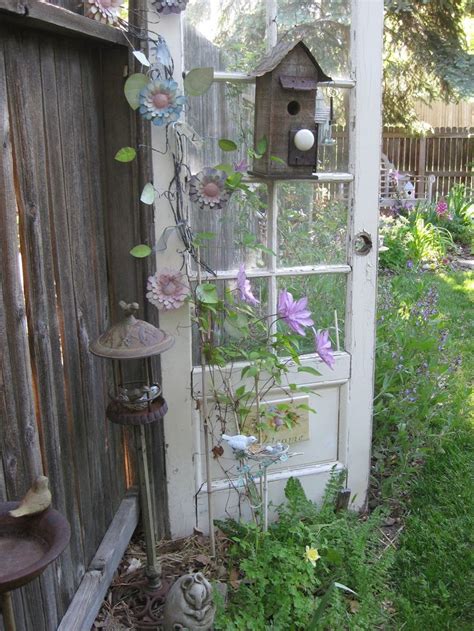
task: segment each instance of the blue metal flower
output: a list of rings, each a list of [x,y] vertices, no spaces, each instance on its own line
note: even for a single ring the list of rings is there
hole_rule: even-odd
[[[139,99],[140,103],[139,113],[148,120],[152,120],[153,124],[161,126],[178,120],[187,98],[177,93],[178,84],[174,80],[158,79],[149,83],[146,87],[141,90]]]
[[[158,13],[168,14],[173,13],[179,13],[185,10],[188,0],[154,0],[153,3]]]

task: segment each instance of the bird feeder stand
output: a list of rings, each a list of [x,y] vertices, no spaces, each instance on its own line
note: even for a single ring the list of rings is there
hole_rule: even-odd
[[[146,589],[155,593],[163,590],[161,579],[161,568],[156,555],[155,529],[155,519],[153,508],[152,488],[149,471],[145,426],[160,421],[167,412],[167,404],[162,396],[159,384],[155,383],[152,374],[151,357],[168,350],[174,343],[174,338],[149,323],[134,317],[140,306],[136,303],[119,302],[125,314],[124,320],[113,326],[90,345],[90,352],[97,356],[115,360],[114,365],[114,374],[117,385],[107,409],[107,417],[112,423],[133,426],[137,455],[139,474],[140,501],[146,546],[147,564],[145,572],[147,582]],[[122,363],[125,360],[142,360],[144,379],[140,382],[125,382]]]

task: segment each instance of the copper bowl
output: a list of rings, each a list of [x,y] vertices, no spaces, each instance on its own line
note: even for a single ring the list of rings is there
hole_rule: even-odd
[[[18,517],[11,517],[8,512],[18,507],[19,502],[0,502],[0,593],[19,588],[32,580],[42,573],[48,565],[54,561],[63,551],[69,543],[70,535],[70,529],[68,521],[57,511],[51,508],[33,515]]]

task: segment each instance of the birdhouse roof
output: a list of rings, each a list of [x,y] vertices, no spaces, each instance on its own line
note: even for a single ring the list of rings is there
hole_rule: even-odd
[[[283,60],[289,53],[297,47],[302,47],[317,71],[318,79],[321,81],[332,81],[331,77],[325,74],[309,49],[303,41],[302,38],[298,38],[296,41],[292,41],[286,38],[282,38],[273,48],[260,62],[251,74],[251,76],[258,77],[273,71]]]

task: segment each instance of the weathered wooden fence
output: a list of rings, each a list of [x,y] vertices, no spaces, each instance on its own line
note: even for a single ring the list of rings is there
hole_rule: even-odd
[[[420,137],[414,137],[401,134],[398,130],[390,129],[384,129],[382,151],[399,171],[421,176],[435,175],[436,180],[433,193],[435,199],[446,195],[454,184],[461,183],[471,190],[474,186],[474,172],[473,168],[474,160],[474,128],[438,128],[431,134]]]
[[[147,155],[132,165],[120,164],[112,159],[120,146],[146,143],[146,132],[131,112],[123,96],[124,69],[130,65],[128,46],[120,32],[54,6],[38,2],[20,3],[0,0],[0,282],[0,500],[21,498],[40,471],[49,476],[54,506],[66,516],[71,526],[71,543],[60,559],[39,578],[13,594],[18,631],[55,631],[109,526],[128,487],[134,483],[134,456],[127,430],[105,421],[105,409],[113,379],[107,361],[93,357],[88,350],[89,342],[118,318],[118,300],[143,301],[147,265],[127,255],[133,244],[152,241],[152,208],[138,205],[140,185],[149,180]],[[164,466],[162,428],[148,430],[153,453],[155,480],[161,481],[157,490],[160,533],[166,532]],[[157,321],[154,307],[145,317]],[[65,4],[76,10],[77,3],[65,0]]]

